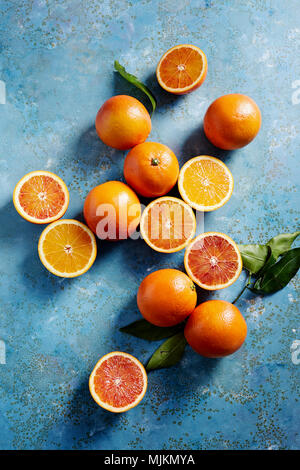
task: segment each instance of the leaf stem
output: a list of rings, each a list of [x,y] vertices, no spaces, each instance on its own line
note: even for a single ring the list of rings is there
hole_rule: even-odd
[[[251,274],[250,272],[246,283],[243,288],[239,294],[234,300],[232,303],[233,304],[235,304],[242,295],[246,289],[250,285],[251,281]]]

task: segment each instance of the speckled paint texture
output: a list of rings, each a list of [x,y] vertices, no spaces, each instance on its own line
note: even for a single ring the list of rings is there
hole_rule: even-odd
[[[298,228],[300,116],[300,5],[298,0],[283,1],[121,0],[1,0],[0,5],[0,91],[0,166],[1,296],[0,335],[2,356],[5,344],[6,356],[0,363],[0,449],[299,449],[299,356],[290,353],[300,339],[296,277],[283,291],[263,298],[246,292],[238,304],[247,321],[248,337],[242,349],[232,356],[219,360],[201,358],[189,348],[180,364],[172,369],[150,372],[147,395],[138,407],[122,415],[113,415],[96,406],[88,392],[88,377],[96,361],[104,354],[114,350],[126,351],[146,362],[157,345],[122,334],[117,329],[140,317],[136,304],[136,293],[142,278],[156,269],[168,267],[183,269],[183,252],[167,256],[154,252],[141,240],[99,244],[99,253],[93,268],[82,277],[68,280],[55,277],[43,268],[37,255],[37,242],[42,229],[23,220],[14,209],[11,196],[16,182],[30,170],[47,169],[61,175],[70,189],[70,205],[65,217],[81,219],[84,199],[91,187],[111,179],[123,179],[122,170],[125,153],[106,147],[97,137],[94,126],[97,109],[113,94],[132,94],[148,105],[147,100],[112,71],[115,59],[146,82],[158,97],[158,108],[152,119],[153,128],[149,139],[167,144],[177,154],[181,165],[190,157],[206,154],[222,158],[233,172],[235,187],[231,200],[219,210],[205,215],[205,229],[225,232],[238,242],[263,242],[279,232],[292,232]],[[203,116],[210,102],[219,96],[231,92],[250,94],[262,110],[262,128],[255,141],[240,151],[228,152],[218,150],[207,141],[202,130]],[[176,98],[160,89],[155,78],[155,67],[163,52],[178,43],[193,43],[204,50],[208,60],[208,75],[202,87],[190,95]],[[199,291],[199,301],[214,297],[231,301],[240,290],[247,276],[243,273],[237,282],[228,289],[210,294]]]

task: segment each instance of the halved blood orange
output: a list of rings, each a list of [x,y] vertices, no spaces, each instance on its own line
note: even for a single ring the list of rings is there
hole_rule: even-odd
[[[192,208],[182,200],[174,197],[165,196],[152,201],[145,209],[142,215],[140,223],[140,230],[143,238],[150,247],[159,252],[168,253],[172,253],[182,250],[194,236],[196,231],[196,219]]]
[[[102,357],[97,363],[90,376],[89,383],[90,392],[96,403],[105,409],[112,412],[118,413],[126,411],[136,406],[141,401],[145,394],[147,387],[147,375],[144,367],[139,360],[129,354],[122,352],[112,352]]]
[[[204,289],[211,290],[215,290],[222,289],[229,286],[235,282],[241,273],[242,267],[242,259],[238,248],[235,242],[228,236],[224,234],[216,232],[207,232],[196,237],[187,247],[185,252],[184,261],[186,271],[190,278],[199,286]]]
[[[13,195],[13,202],[16,209],[21,216],[28,221],[38,224],[44,224],[52,222],[62,217],[66,211],[69,203],[69,192],[63,180],[53,173],[48,171],[33,171],[22,177],[15,187]]]
[[[234,182],[232,174],[226,165],[219,159],[211,156],[202,155],[193,158],[187,161],[180,170],[178,182],[178,188],[181,196],[185,202],[195,209],[201,211],[213,211],[224,205],[231,197],[233,190]]]
[[[207,72],[207,60],[203,51],[199,48],[195,46],[187,44],[175,46],[167,51],[162,57],[159,62],[156,71],[157,79],[161,87],[167,91],[177,95],[190,93],[199,87],[205,80]]]
[[[68,277],[66,278],[76,277],[84,273],[91,267],[95,260],[97,252],[96,240],[92,231],[85,225],[77,220],[69,219],[62,219],[52,223],[45,228],[40,237],[38,245],[38,251],[40,259],[44,266],[53,274],[60,277]]]

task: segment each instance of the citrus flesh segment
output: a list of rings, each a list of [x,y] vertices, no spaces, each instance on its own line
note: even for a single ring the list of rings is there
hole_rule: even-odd
[[[90,376],[89,383],[90,393],[98,405],[112,412],[117,413],[126,411],[134,407],[142,400],[147,388],[147,374],[142,364],[134,357],[129,354],[121,352],[113,352],[104,356],[99,360]]]
[[[208,290],[218,290],[229,286],[234,283],[239,276],[242,269],[242,261],[240,253],[236,244],[231,238],[224,234],[215,232],[207,232],[196,237],[187,247],[184,259],[185,269],[192,280],[199,286]]]
[[[52,222],[62,217],[66,211],[69,203],[69,192],[63,180],[53,173],[46,171],[34,171],[24,176],[16,185],[13,196],[13,201],[16,209],[22,217],[31,222],[39,224],[44,224]]]
[[[153,201],[147,206],[142,215],[140,224],[141,234],[148,245],[155,250],[160,252],[171,253],[183,249],[195,234],[196,228],[196,220],[192,208],[181,200],[173,197],[162,197]]]
[[[192,45],[178,45],[168,50],[162,57],[157,67],[156,73],[159,84],[167,91],[176,94],[186,94],[198,88],[202,84],[205,79],[207,71],[207,60],[203,51],[197,47]]]
[[[86,272],[92,265],[96,257],[97,251],[95,236],[89,228],[77,220],[67,219],[54,222],[45,228],[40,237],[38,246],[38,250],[41,261],[46,268],[52,273],[61,277],[76,277]]]
[[[204,155],[195,157],[186,162],[180,171],[178,182],[178,187],[182,198],[195,209],[201,211],[213,211],[224,205],[231,197],[233,190],[234,183],[232,174],[226,165],[220,160],[214,157]]]

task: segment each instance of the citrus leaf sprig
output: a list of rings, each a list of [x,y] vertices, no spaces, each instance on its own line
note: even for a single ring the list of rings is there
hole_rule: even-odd
[[[120,331],[145,340],[152,341],[156,341],[166,339],[156,350],[151,357],[146,366],[146,370],[148,371],[161,368],[169,367],[176,364],[181,358],[184,352],[186,341],[183,332],[185,323],[181,323],[175,326],[169,327],[158,327],[143,319],[134,322],[124,327],[120,328]]]
[[[239,296],[232,302],[235,303],[244,291],[246,287],[255,293],[269,294],[274,293],[285,287],[296,274],[300,266],[300,248],[291,249],[292,244],[299,235],[300,231],[295,231],[297,232],[280,234],[272,238],[265,244],[246,244],[238,245],[243,261],[243,267],[249,272],[249,276],[247,282]],[[250,286],[251,278],[254,275],[256,279],[253,286]]]
[[[157,105],[157,101],[155,97],[148,87],[144,84],[136,77],[132,74],[128,73],[124,67],[116,60],[115,59],[114,66],[115,70],[125,79],[130,83],[132,84],[144,92],[149,99],[151,103],[152,107],[152,111],[151,115],[155,110]]]
[[[145,319],[141,319],[119,329],[121,332],[126,333],[139,338],[151,341],[156,341],[167,338],[179,332],[182,328],[182,324],[177,325],[172,327],[159,327],[154,325],[150,323]]]
[[[255,283],[253,287],[253,291],[262,292],[268,294],[276,292],[286,286],[289,282],[296,274],[300,266],[300,248],[295,248],[290,250],[284,255],[281,258],[277,263],[272,264],[265,270],[263,274]],[[271,253],[270,259],[272,259],[272,255]]]
[[[183,332],[180,332],[172,336],[159,346],[157,350],[153,354],[147,364],[146,369],[148,371],[172,366],[179,362],[182,357],[187,343]]]

